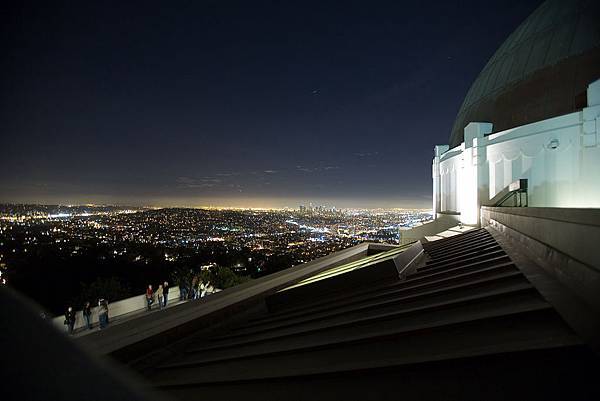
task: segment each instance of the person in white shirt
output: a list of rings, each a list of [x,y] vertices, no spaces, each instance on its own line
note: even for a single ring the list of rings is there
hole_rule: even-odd
[[[206,287],[202,280],[200,283],[198,287],[198,294],[199,294],[198,298],[200,298],[204,297],[206,289]]]
[[[207,283],[203,285],[203,288],[201,296],[202,297],[206,296],[207,294],[210,283],[211,282],[207,282]]]

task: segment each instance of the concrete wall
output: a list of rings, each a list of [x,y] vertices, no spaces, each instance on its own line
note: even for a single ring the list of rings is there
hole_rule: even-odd
[[[434,202],[437,211],[460,212],[462,223],[477,224],[479,220],[479,207],[511,183],[521,178],[528,179],[529,207],[567,207],[571,208],[600,207],[600,175],[597,171],[600,164],[600,79],[588,86],[588,106],[580,111],[492,134],[492,125],[488,123],[472,122],[464,130],[464,142],[458,147],[439,153],[445,148],[440,145],[436,146],[433,164]]]
[[[520,255],[526,255],[559,283],[571,289],[574,295],[595,308],[595,315],[600,309],[600,253],[596,249],[600,235],[600,209],[528,208],[496,207],[481,207],[481,226],[490,226],[496,232],[502,234],[510,243],[507,252],[517,251],[510,256],[520,258]],[[560,290],[556,289],[546,294],[561,304]],[[572,312],[577,314],[581,306],[572,307]],[[541,276],[534,276],[531,280],[546,280]],[[583,326],[588,327],[587,323],[583,321]]]
[[[133,312],[142,310],[146,308],[146,299],[145,294],[140,295],[117,301],[109,304],[109,318],[116,318]],[[169,302],[179,300],[180,293],[178,285],[169,288],[169,294],[168,298]],[[85,320],[80,309],[76,313],[76,318],[75,329],[81,328],[85,326]],[[64,324],[64,315],[60,315],[52,319],[53,324],[58,327],[66,330],[66,326]],[[94,324],[98,324],[98,305],[92,308],[91,320]],[[158,304],[156,301],[153,307],[157,308]]]
[[[595,249],[599,245],[600,233],[600,209],[544,208],[484,207],[481,210],[481,225],[486,226],[495,221],[562,253],[592,268],[600,270],[600,252]]]

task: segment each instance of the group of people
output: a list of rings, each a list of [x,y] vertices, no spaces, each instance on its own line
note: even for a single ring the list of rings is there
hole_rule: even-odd
[[[108,311],[108,301],[102,298],[98,300],[98,314],[99,328],[103,329],[107,327],[109,322]],[[64,323],[67,327],[68,334],[73,334],[76,321],[76,311],[70,305],[64,315],[65,317]],[[82,309],[82,315],[84,319],[88,330],[92,329],[92,309],[91,304],[88,300]]]
[[[208,280],[205,284],[198,276],[194,276],[190,287],[180,287],[180,300],[195,299],[199,299],[216,291],[214,287]],[[146,292],[147,311],[150,311],[154,303],[157,301],[160,309],[166,308],[168,301],[169,289],[169,285],[166,280],[164,283],[159,285],[155,292],[152,285],[148,285]],[[107,327],[109,323],[108,308],[108,302],[104,299],[99,299],[98,304],[98,316],[99,328],[103,329]],[[65,313],[64,323],[69,334],[73,334],[76,321],[76,311],[70,305]],[[85,326],[88,330],[92,328],[92,305],[87,301],[82,309],[82,315],[85,321]]]
[[[188,299],[199,299],[216,291],[214,287],[208,280],[205,284],[198,276],[194,276],[191,283],[191,287],[187,287],[183,286],[180,287],[180,300],[182,301]]]
[[[150,311],[155,301],[158,301],[159,307],[161,309],[166,308],[168,301],[169,285],[166,280],[163,284],[159,285],[158,289],[154,292],[152,285],[148,285],[146,292],[147,310]]]

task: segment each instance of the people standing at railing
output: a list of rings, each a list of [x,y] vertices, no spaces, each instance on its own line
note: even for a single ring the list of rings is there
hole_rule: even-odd
[[[104,299],[101,298],[98,302],[98,309],[99,323],[100,329],[103,329],[107,327],[109,322],[108,311],[108,302]]]
[[[209,280],[205,285],[204,293],[203,296],[209,295],[213,293],[214,292],[214,288],[210,282]]]
[[[166,309],[168,301],[169,285],[167,281],[165,281],[163,285],[163,298],[164,296],[163,305]]]
[[[180,301],[182,301],[187,300],[188,294],[187,284],[181,284],[179,285],[180,291]]]
[[[86,326],[88,330],[92,328],[91,319],[91,307],[90,302],[86,302],[82,310],[82,314],[86,323]]]
[[[192,292],[191,297],[191,299],[197,299],[198,297],[198,287],[197,289],[198,281],[198,276],[194,275],[193,279],[192,277],[191,288]]]
[[[207,295],[211,295],[214,290],[214,288],[210,282],[211,281],[207,281],[207,283],[202,283],[201,291],[200,296],[202,298],[206,296]]]
[[[178,284],[179,286],[179,301],[183,301],[187,300],[188,296],[188,284],[186,280],[180,279],[179,280]]]
[[[164,290],[169,288],[168,282],[164,281],[165,285],[159,285],[159,289],[155,292],[152,285],[148,285],[146,292],[147,307],[149,312],[156,299],[155,296],[157,296],[161,305],[161,309],[166,308],[168,297],[168,291]],[[117,308],[120,312],[116,319],[123,314],[127,314],[139,311],[139,305],[140,295],[131,298],[122,300]],[[108,302],[101,297],[98,301],[98,319],[100,329],[105,329],[109,324],[109,313]],[[214,293],[221,290],[215,288],[210,281],[204,282],[197,276],[197,285],[196,290],[198,299]],[[74,311],[70,306],[64,315],[64,324],[68,333],[70,334],[74,333],[74,329],[77,317],[78,311]],[[82,309],[82,315],[86,326],[89,331],[93,328],[92,313],[91,302],[86,302]],[[61,316],[56,323],[60,324]],[[160,296],[160,289],[162,289],[162,296]]]
[[[148,285],[146,292],[147,310],[150,311],[151,309],[151,307],[154,301],[154,293],[152,287],[152,285]]]
[[[163,300],[164,302],[163,294],[163,288],[162,284],[160,284],[156,292],[156,297],[159,304],[159,309],[163,309]]]
[[[69,334],[73,334],[76,317],[76,313],[70,305],[65,313],[65,317],[64,324],[67,325],[67,330]]]

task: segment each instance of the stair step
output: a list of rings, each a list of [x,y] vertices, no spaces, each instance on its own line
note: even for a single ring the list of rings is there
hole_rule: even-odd
[[[270,323],[327,311],[337,306],[343,307],[349,305],[372,301],[390,296],[396,296],[410,292],[430,290],[443,287],[467,280],[472,280],[482,275],[507,272],[519,272],[511,262],[504,262],[496,265],[486,266],[467,266],[466,272],[461,272],[461,268],[454,269],[450,272],[439,272],[444,273],[442,277],[437,273],[430,274],[399,282],[392,286],[388,286],[360,296],[350,297],[345,297],[334,303],[329,302],[320,304],[316,307],[303,308],[302,310],[295,310],[288,313],[280,313],[276,315],[270,315],[264,316],[260,319],[252,319],[243,325],[249,327],[261,325],[265,323]]]
[[[463,242],[470,239],[478,238],[482,236],[489,235],[488,231],[483,229],[478,229],[480,230],[475,230],[465,233],[436,241],[423,244],[424,251],[434,250],[449,246],[450,245]]]
[[[439,399],[440,394],[461,394],[455,399],[478,400],[484,392],[487,400],[491,390],[495,395],[492,399],[528,399],[533,400],[566,399],[600,399],[600,391],[590,389],[589,383],[595,382],[593,371],[597,363],[586,347],[578,344],[560,346],[532,344],[530,348],[526,342],[515,341],[507,351],[500,354],[486,354],[475,346],[464,351],[467,357],[463,358],[460,351],[441,356],[438,360],[420,361],[417,356],[412,364],[405,364],[402,360],[378,367],[380,360],[367,362],[374,368],[362,369],[359,363],[349,360],[338,370],[310,373],[301,368],[307,358],[319,362],[320,355],[301,355],[293,362],[282,356],[265,362],[280,365],[292,364],[294,369],[274,375],[265,367],[264,375],[255,369],[251,379],[238,376],[239,365],[228,370],[232,376],[219,378],[214,371],[205,378],[201,369],[183,370],[180,376],[170,376],[170,372],[155,379],[161,389],[176,399],[195,399],[200,396],[204,399],[225,399],[229,401],[278,400],[311,401],[315,399],[396,401],[400,390],[403,398],[424,400]],[[346,353],[362,355],[359,347],[356,352],[350,348]],[[189,378],[189,382],[183,382],[181,375]],[[490,331],[481,331],[482,336],[488,335]],[[536,373],[533,377],[522,372]],[[329,356],[330,361],[338,356],[334,355]],[[501,382],[496,381],[498,377],[504,378]],[[430,385],[435,377],[435,386]]]
[[[510,259],[506,253],[502,252],[499,252],[487,255],[482,255],[479,257],[466,259],[462,261],[445,264],[439,264],[435,266],[426,266],[423,268],[419,268],[414,272],[405,277],[407,278],[419,277],[434,272],[450,271],[459,268],[467,266],[486,266],[491,264],[508,262]]]
[[[440,260],[454,258],[477,251],[482,250],[489,248],[495,247],[499,247],[499,244],[492,238],[477,244],[472,244],[448,251],[442,251],[438,253],[426,253],[432,260]]]
[[[498,274],[490,277],[422,292],[411,293],[400,296],[393,294],[384,298],[373,301],[348,305],[316,313],[273,322],[268,322],[262,325],[242,326],[234,329],[228,334],[214,339],[220,341],[263,332],[273,332],[280,329],[318,321],[327,320],[333,323],[342,316],[347,317],[357,314],[366,314],[370,311],[384,312],[393,308],[404,307],[418,303],[436,302],[445,297],[456,297],[465,296],[474,292],[484,292],[491,289],[497,289],[510,283],[522,282],[525,280],[521,273],[517,271]]]
[[[271,358],[275,356],[282,356],[289,364],[294,365],[296,356],[311,353],[315,355],[337,353],[355,345],[365,344],[368,353],[379,352],[380,360],[385,358],[394,347],[400,345],[406,351],[411,348],[415,357],[420,353],[422,359],[429,359],[428,353],[433,353],[431,347],[437,345],[442,353],[448,349],[448,341],[453,341],[464,348],[472,345],[471,340],[467,341],[467,337],[475,341],[490,338],[488,345],[492,349],[499,336],[507,340],[506,336],[521,337],[515,334],[518,323],[525,324],[533,322],[535,314],[551,315],[552,325],[548,325],[550,329],[575,342],[572,333],[549,306],[541,300],[533,301],[531,299],[525,302],[511,302],[503,305],[496,302],[494,310],[481,311],[472,305],[470,313],[460,313],[449,316],[440,311],[435,315],[429,315],[426,321],[404,318],[403,324],[396,326],[389,325],[370,332],[352,330],[343,339],[323,338],[297,338],[293,341],[264,344],[250,348],[241,347],[219,353],[191,354],[187,358],[175,363],[159,365],[160,371],[179,370],[192,367],[207,366],[209,370],[218,366],[223,367],[225,362],[234,362],[257,358]],[[473,328],[502,317],[503,324],[484,335],[477,335]],[[414,341],[432,332],[444,333],[437,342],[427,341],[428,348],[414,348]],[[339,358],[323,359],[323,365],[311,357],[313,366],[327,366],[328,361],[339,361]],[[357,358],[363,366],[376,358]],[[526,339],[544,343],[530,333]],[[531,330],[538,330],[538,336],[542,331],[543,327],[532,325]],[[272,366],[275,372],[285,367],[276,363]],[[544,336],[554,342],[561,342],[549,336]],[[403,340],[410,335],[413,341]],[[456,327],[460,328],[453,332]],[[385,345],[378,342],[383,341]]]
[[[462,248],[476,244],[482,241],[488,241],[493,238],[490,234],[486,232],[485,234],[481,234],[467,238],[457,238],[453,243],[447,242],[451,239],[439,240],[445,242],[438,244],[441,246],[433,247],[428,247],[424,246],[424,251],[429,254],[443,253],[449,251]]]
[[[295,342],[303,343],[311,338],[317,340],[325,336],[338,341],[353,333],[363,332],[368,333],[384,329],[380,326],[404,325],[411,320],[425,322],[429,320],[431,315],[439,314],[442,319],[450,316],[452,309],[457,310],[467,318],[470,314],[466,312],[476,304],[480,305],[471,312],[486,315],[486,307],[496,308],[499,303],[503,309],[504,306],[522,303],[536,306],[547,305],[532,288],[529,283],[518,284],[509,289],[503,289],[460,298],[450,301],[441,302],[390,312],[380,313],[335,323],[323,322],[313,324],[307,327],[295,327],[275,333],[267,333],[252,336],[223,344],[195,347],[186,350],[187,353],[199,353],[209,351],[234,349],[239,353],[245,346],[250,348],[262,344],[285,344],[289,342]]]
[[[487,248],[483,249],[474,251],[455,257],[444,259],[431,259],[426,262],[424,266],[419,267],[419,270],[432,268],[443,265],[446,266],[450,265],[463,263],[468,262],[474,260],[482,260],[488,258],[496,257],[502,255],[506,255],[506,253],[502,250],[500,246],[494,246]]]

